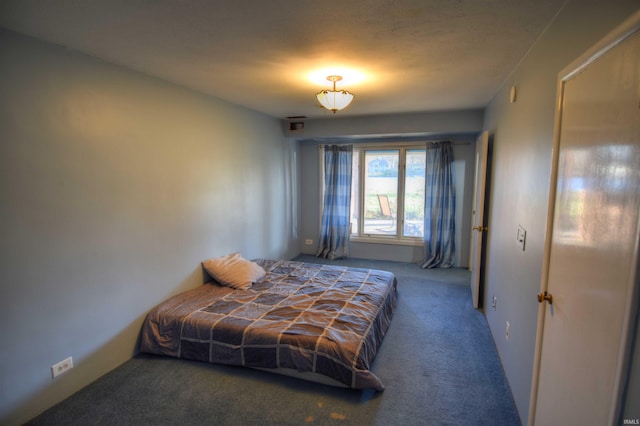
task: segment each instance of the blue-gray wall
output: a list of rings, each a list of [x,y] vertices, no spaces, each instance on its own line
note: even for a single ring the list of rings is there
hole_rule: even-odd
[[[300,253],[295,231],[297,204],[294,163],[297,145],[286,140],[279,120],[58,47],[0,29],[0,261],[0,326],[3,334],[0,355],[0,424],[22,423],[132,357],[143,318],[152,306],[178,292],[202,284],[201,260],[239,250],[246,257],[287,258]],[[52,381],[50,365],[73,355],[74,369]]]

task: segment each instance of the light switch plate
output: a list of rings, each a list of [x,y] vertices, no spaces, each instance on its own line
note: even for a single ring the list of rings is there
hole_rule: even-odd
[[[519,225],[517,229],[517,241],[520,246],[521,246],[523,252],[525,250],[526,236],[526,231],[523,227]]]

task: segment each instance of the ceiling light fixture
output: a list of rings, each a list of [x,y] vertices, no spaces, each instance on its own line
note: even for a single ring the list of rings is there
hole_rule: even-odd
[[[352,102],[354,95],[351,93],[344,90],[336,91],[336,82],[342,80],[342,77],[337,75],[331,75],[326,78],[333,83],[333,90],[325,90],[321,91],[316,94],[317,99],[324,108],[331,111],[335,114],[336,111],[344,109]]]

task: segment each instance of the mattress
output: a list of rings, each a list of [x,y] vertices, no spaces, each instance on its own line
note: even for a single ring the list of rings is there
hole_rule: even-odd
[[[140,350],[144,352],[220,364],[243,366],[296,376],[304,379],[353,388],[383,390],[384,386],[370,368],[390,323],[397,304],[397,283],[394,275],[386,271],[279,260],[257,259],[256,262],[264,268],[266,275],[247,290],[232,289],[212,282],[175,296],[155,307],[148,315],[143,325]]]

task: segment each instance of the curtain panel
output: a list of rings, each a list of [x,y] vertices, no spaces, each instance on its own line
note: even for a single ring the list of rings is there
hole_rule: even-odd
[[[318,249],[316,256],[330,259],[347,258],[349,253],[350,223],[351,190],[352,174],[352,165],[353,145],[325,145],[321,151],[324,155],[323,169],[324,173],[323,192],[323,201],[321,219],[321,226]]]
[[[424,261],[419,265],[423,268],[448,268],[453,266],[455,255],[455,184],[453,178],[453,155],[451,142],[446,141],[428,144],[426,152],[425,199],[424,228]]]

